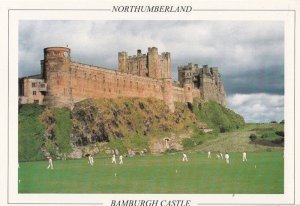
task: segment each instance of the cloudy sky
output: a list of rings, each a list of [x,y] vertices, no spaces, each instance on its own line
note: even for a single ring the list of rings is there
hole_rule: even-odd
[[[284,112],[284,22],[264,21],[19,21],[19,77],[40,73],[40,61],[43,57],[43,48],[51,46],[64,46],[68,45],[71,50],[71,59],[75,61],[117,69],[117,55],[119,51],[128,51],[129,55],[136,54],[136,49],[141,49],[145,54],[148,47],[156,46],[160,53],[165,51],[171,52],[173,79],[177,79],[177,67],[191,62],[201,65],[206,64],[219,67],[227,94],[229,108],[244,116],[246,122],[269,122],[273,120],[279,121],[283,119]]]

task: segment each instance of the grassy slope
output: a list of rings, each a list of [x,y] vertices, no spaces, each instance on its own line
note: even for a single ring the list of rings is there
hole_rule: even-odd
[[[209,160],[206,158],[206,154],[196,153],[188,154],[189,162],[181,162],[182,154],[167,155],[159,156],[138,156],[124,159],[124,165],[112,165],[110,158],[95,159],[95,164],[93,168],[89,166],[86,159],[80,160],[54,161],[55,170],[46,170],[47,162],[26,162],[20,164],[19,175],[21,182],[19,182],[19,193],[218,193],[241,194],[283,194],[283,163],[282,152],[278,151],[276,152],[258,152],[248,153],[248,162],[244,164],[241,160],[241,153],[230,153],[230,164],[228,165],[223,161],[213,158]]]
[[[233,111],[215,102],[211,101],[207,102],[203,102],[197,99],[196,98],[193,104],[193,111],[196,115],[200,121],[204,122],[210,127],[222,132],[227,131],[231,131],[235,129],[242,128],[245,124],[244,118]]]
[[[19,120],[18,130],[19,134],[18,145],[18,151],[19,161],[25,161],[42,160],[42,154],[40,149],[43,143],[43,135],[45,130],[44,126],[39,119],[39,117],[43,110],[43,107],[34,104],[32,105],[24,105],[20,107]]]
[[[225,152],[231,152],[254,151],[262,151],[279,150],[283,150],[283,147],[278,146],[278,147],[265,146],[257,144],[251,143],[250,139],[249,138],[250,134],[255,133],[260,133],[262,129],[270,131],[269,130],[268,128],[272,128],[275,126],[272,124],[246,124],[244,128],[230,132],[226,133],[220,133],[218,138],[206,142],[194,149],[196,150],[206,152],[206,151]],[[278,124],[279,128],[283,127]],[[258,131],[257,128],[261,128]]]

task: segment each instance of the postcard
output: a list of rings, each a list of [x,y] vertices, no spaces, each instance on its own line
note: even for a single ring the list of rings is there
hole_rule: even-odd
[[[298,140],[296,136],[297,47],[296,2],[269,2],[247,5],[240,1],[225,4],[199,1],[169,2],[124,1],[106,2],[37,2],[30,1],[25,4],[21,2],[5,3],[2,23],[5,30],[2,38],[8,43],[1,51],[4,56],[2,81],[5,85],[3,104],[3,137],[1,141],[1,161],[5,167],[1,171],[3,182],[3,204],[40,205],[46,204],[61,205],[148,206],[238,205],[299,205],[296,171],[299,166],[296,162]]]

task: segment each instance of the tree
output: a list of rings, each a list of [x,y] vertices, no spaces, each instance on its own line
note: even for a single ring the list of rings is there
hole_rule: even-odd
[[[256,140],[257,138],[257,136],[256,135],[252,133],[252,135],[251,133],[249,137],[252,142]]]

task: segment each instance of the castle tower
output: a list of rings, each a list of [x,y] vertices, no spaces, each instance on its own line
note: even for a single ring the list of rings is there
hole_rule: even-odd
[[[54,106],[63,107],[63,106],[70,107],[72,103],[72,96],[70,68],[71,57],[70,56],[70,49],[65,47],[49,47],[44,49],[43,72],[43,76],[47,84],[47,92],[45,98],[45,103],[50,106]]]
[[[148,48],[148,53],[147,57],[148,63],[149,77],[158,79],[161,78],[161,68],[159,64],[159,60],[158,49],[155,47],[151,47],[153,48]]]
[[[192,91],[193,87],[192,76],[193,78],[192,74],[192,70],[184,70],[184,82],[183,86],[184,88],[184,92],[185,102],[192,103],[193,103],[193,95]]]
[[[173,92],[172,83],[172,79],[168,78],[162,79],[163,82],[162,87],[163,99],[165,103],[169,108],[171,112],[174,112],[175,111],[175,107],[173,99],[173,94],[172,90]]]
[[[123,52],[119,52],[118,55],[118,70],[123,73],[126,72],[128,72],[128,56],[127,52],[121,51]]]
[[[168,52],[164,52],[166,53],[162,53],[161,57],[162,57],[161,65],[162,69],[162,78],[171,78],[171,60],[170,53]]]

